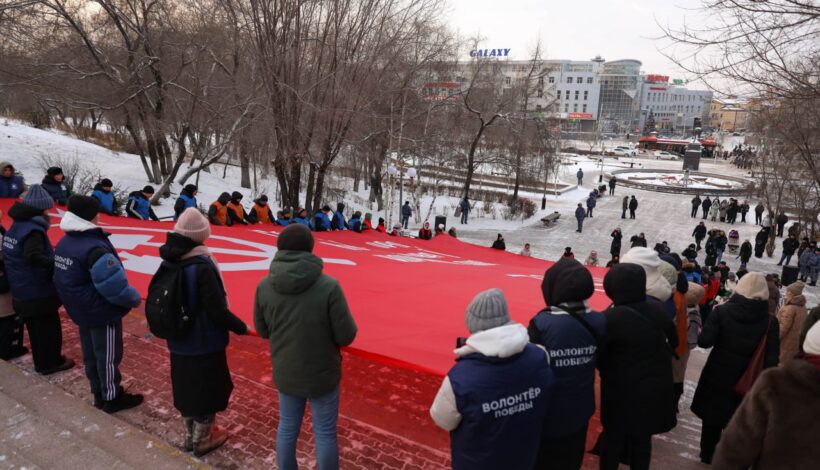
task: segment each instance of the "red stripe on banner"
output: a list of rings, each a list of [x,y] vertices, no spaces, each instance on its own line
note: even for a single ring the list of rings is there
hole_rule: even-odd
[[[325,273],[339,280],[359,328],[357,339],[348,350],[352,353],[383,364],[439,375],[445,374],[453,364],[456,337],[469,335],[465,325],[465,307],[478,292],[495,287],[504,290],[512,319],[526,325],[531,317],[544,306],[540,285],[544,271],[554,263],[465,243],[448,236],[441,236],[429,241],[391,237],[375,232],[361,234],[346,231],[316,233],[315,254],[325,261]],[[231,309],[249,325],[253,324],[253,299],[258,282],[265,276],[276,250],[276,239],[279,227],[267,226],[212,227],[212,237],[206,242],[220,263]],[[101,216],[100,226],[113,234],[111,238],[128,272],[129,281],[145,296],[151,277],[161,262],[157,251],[174,223],[144,221],[120,217]],[[610,303],[601,286],[605,268],[590,268],[596,283],[596,292],[590,302],[592,309],[603,309]],[[63,209],[55,208],[51,213],[53,226],[48,235],[55,245],[64,233],[58,227]],[[5,213],[13,201],[0,199],[0,208]],[[3,222],[8,227],[12,221],[5,216]]]

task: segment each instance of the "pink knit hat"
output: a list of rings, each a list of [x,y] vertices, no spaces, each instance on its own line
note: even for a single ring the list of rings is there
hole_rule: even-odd
[[[211,234],[211,227],[206,217],[201,214],[197,208],[189,207],[179,217],[174,228],[173,232],[187,237],[200,244],[207,240]]]

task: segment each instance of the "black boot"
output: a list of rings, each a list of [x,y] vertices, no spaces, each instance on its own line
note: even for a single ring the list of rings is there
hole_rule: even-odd
[[[133,408],[141,404],[145,398],[140,394],[131,394],[127,393],[121,388],[117,396],[112,401],[105,401],[102,410],[109,414]]]

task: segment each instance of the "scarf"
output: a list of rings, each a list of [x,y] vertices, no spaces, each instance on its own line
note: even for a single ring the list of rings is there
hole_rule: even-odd
[[[819,371],[820,371],[820,355],[809,354],[807,353],[804,357],[805,360],[810,363]]]

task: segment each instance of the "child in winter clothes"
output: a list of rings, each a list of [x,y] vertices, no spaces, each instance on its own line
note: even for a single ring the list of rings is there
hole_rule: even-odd
[[[597,251],[593,250],[592,250],[590,254],[586,259],[584,264],[587,266],[597,266],[599,265],[599,261],[597,253]]]
[[[690,281],[686,295],[688,322],[687,342],[690,350],[696,348],[697,344],[702,328],[702,319],[700,315],[699,303],[705,295],[705,289],[699,284]]]

